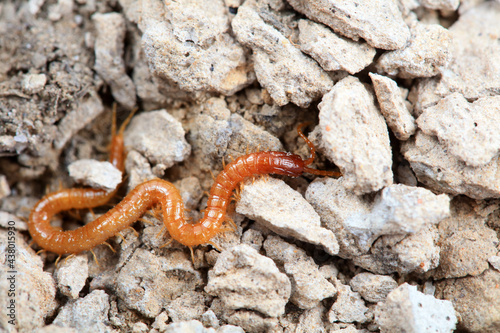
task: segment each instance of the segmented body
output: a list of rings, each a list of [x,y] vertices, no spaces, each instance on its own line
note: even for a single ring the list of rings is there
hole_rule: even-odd
[[[42,198],[33,209],[29,221],[29,230],[35,242],[46,250],[60,254],[78,253],[92,248],[104,242],[139,219],[144,213],[154,205],[160,204],[162,209],[164,224],[173,239],[189,247],[206,243],[219,232],[222,224],[226,218],[226,210],[231,198],[232,193],[238,184],[248,177],[267,174],[276,174],[296,177],[306,172],[322,175],[338,175],[335,173],[307,168],[314,158],[314,147],[302,134],[299,127],[299,133],[311,147],[311,158],[305,161],[300,156],[282,152],[257,152],[240,157],[228,165],[216,178],[210,192],[204,217],[196,223],[187,223],[184,214],[184,205],[179,192],[171,183],[158,179],[151,180],[139,185],[127,195],[124,199],[108,212],[90,223],[75,230],[66,231],[58,230],[50,225],[50,221],[54,214],[64,210],[96,207],[105,203],[116,193],[92,189],[71,189],[55,192]],[[111,163],[123,168],[123,141],[120,135],[113,139]]]

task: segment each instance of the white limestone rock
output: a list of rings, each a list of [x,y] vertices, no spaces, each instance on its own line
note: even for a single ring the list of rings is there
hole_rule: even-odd
[[[247,1],[244,5],[240,6],[237,14],[232,21],[232,27],[238,41],[252,49],[255,73],[260,84],[265,88],[276,103],[281,106],[291,102],[301,107],[308,107],[312,101],[318,99],[331,89],[333,83],[328,75],[316,62],[305,55],[288,40],[282,33],[272,26],[267,24],[259,15],[258,9],[253,6],[253,1]]]
[[[415,133],[416,129],[415,120],[408,109],[400,89],[395,81],[387,77],[373,73],[369,73],[370,78],[371,78],[380,108],[381,112],[385,119],[387,124],[397,138],[402,141],[406,140]]]
[[[336,289],[320,272],[318,266],[314,263],[313,259],[308,256],[305,251],[296,246],[286,242],[276,236],[269,236],[264,243],[264,247],[267,256],[274,260],[284,267],[286,273],[289,277],[291,281],[291,294],[290,301],[302,309],[311,309],[319,305],[322,300],[326,298],[333,297],[336,293]]]
[[[429,188],[442,193],[448,193],[452,195],[463,194],[475,199],[497,198],[500,197],[500,179],[498,175],[499,156],[494,157],[490,162],[483,166],[479,167],[473,167],[469,166],[448,152],[448,147],[440,143],[436,137],[425,134],[418,130],[414,138],[404,142],[401,148],[403,154],[405,158],[410,164],[412,169],[420,182],[424,184]]]
[[[373,303],[384,301],[389,293],[394,289],[398,287],[397,283],[392,277],[383,275],[376,275],[368,272],[364,272],[356,275],[350,280],[350,285],[353,291],[358,292],[366,300]]]
[[[230,95],[248,85],[252,80],[246,61],[243,48],[237,43],[229,33],[230,27],[223,0],[216,0],[208,2],[201,0],[164,1],[158,0],[143,0],[137,12],[140,17],[137,24],[142,32],[143,47],[151,69],[154,75],[160,79],[172,82],[181,89],[194,93],[204,91]]]
[[[109,191],[115,190],[122,181],[122,172],[109,162],[104,162],[88,159],[83,159],[71,163],[68,167],[69,175],[77,182],[95,188],[103,189]]]
[[[311,20],[325,24],[337,32],[356,41],[360,38],[364,38],[372,47],[390,50],[403,48],[410,37],[410,32],[402,17],[396,1],[390,0],[364,1],[350,2],[352,1],[328,0],[311,1],[303,0],[288,0],[291,6],[297,11],[305,15]]]
[[[381,333],[392,332],[429,332],[450,333],[454,331],[457,320],[452,303],[448,301],[439,300],[429,295],[425,295],[417,290],[417,287],[404,283],[389,294],[385,302],[378,304],[375,309],[375,321],[379,325]]]
[[[338,35],[324,25],[303,19],[298,22],[300,50],[308,54],[318,62],[325,71],[332,71],[343,70],[355,75],[370,64],[375,56],[376,50],[364,42],[356,42],[352,40]]]
[[[135,86],[131,78],[126,73],[127,69],[125,65],[124,56],[124,42],[126,31],[125,19],[120,13],[104,13],[106,14],[97,13],[92,16],[92,20],[95,26],[95,30],[97,34],[94,47],[96,60],[94,68],[104,81],[110,86],[112,94],[116,101],[128,109],[134,108],[136,104],[136,91]]]
[[[80,292],[83,288],[89,275],[88,272],[88,263],[87,254],[85,253],[69,257],[62,260],[56,270],[54,276],[61,293],[73,299],[77,299]]]
[[[244,309],[248,309],[256,311],[270,317],[276,317],[285,313],[285,306],[289,299],[291,291],[291,285],[287,276],[279,271],[274,262],[270,259],[261,255],[250,246],[242,244],[224,251],[220,254],[215,265],[208,275],[208,283],[205,288],[206,292],[221,299],[225,307],[229,310]]]
[[[331,323],[335,322],[354,323],[352,322],[362,323],[367,322],[370,318],[370,313],[359,293],[352,291],[351,287],[347,285],[344,285],[337,281],[336,286],[338,294],[336,299],[328,313],[328,319]]]
[[[416,21],[411,24],[410,29],[412,35],[408,43],[404,48],[382,54],[377,63],[377,69],[379,72],[386,73],[393,76],[396,75],[403,78],[431,77],[441,73],[448,63],[450,58],[452,38],[450,32],[445,28],[437,24],[424,24]]]
[[[383,117],[374,102],[374,96],[356,77],[350,76],[338,82],[330,92],[324,96],[318,107],[320,111],[319,116],[319,126],[325,155],[340,168],[345,179],[345,186],[358,194],[373,192],[393,183],[392,164],[392,156],[387,126]]]
[[[292,189],[281,180],[271,178],[267,180],[261,179],[257,180],[252,184],[246,184],[240,194],[240,199],[237,204],[236,208],[236,212],[246,216],[265,226],[283,237],[291,237],[309,243],[322,246],[325,251],[331,255],[338,254],[339,247],[334,233],[329,230],[322,227],[319,215],[315,212],[312,206],[297,192]]]
[[[472,167],[484,166],[499,154],[500,148],[500,96],[482,97],[470,104],[460,93],[454,93],[441,100],[434,106],[426,108],[417,120],[418,127],[426,134],[437,136],[439,142],[443,144],[451,154]]]
[[[185,139],[185,132],[180,122],[173,117],[165,110],[157,110],[139,114],[132,119],[124,134],[124,141],[126,146],[139,152],[149,160],[152,164],[162,164],[165,168],[169,168],[177,162],[183,161],[191,152],[191,148]]]
[[[447,70],[443,72],[437,88],[438,95],[445,96],[452,92],[460,92],[467,100],[473,100],[485,96],[497,95],[500,91],[500,46],[496,39],[491,36],[500,36],[500,3],[496,1],[485,1],[463,13],[449,29],[453,37],[452,56]]]

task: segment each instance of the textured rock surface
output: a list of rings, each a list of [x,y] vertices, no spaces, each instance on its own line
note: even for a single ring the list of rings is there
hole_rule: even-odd
[[[189,155],[191,149],[184,137],[185,133],[180,123],[165,110],[159,110],[144,113],[134,117],[124,134],[124,140],[126,146],[139,152],[147,158],[152,164],[162,164],[166,168],[170,167],[176,162],[180,162]]]
[[[500,150],[500,96],[484,97],[470,103],[459,93],[454,93],[439,101],[435,106],[424,109],[422,113],[417,120],[418,127],[426,134],[436,136],[440,142],[448,149],[451,154],[468,165],[474,167],[486,165],[495,157],[497,157]]]
[[[307,188],[306,197],[322,218],[326,227],[334,232],[340,242],[339,256],[350,258],[356,257],[356,262],[366,269],[374,271],[374,262],[369,265],[365,261],[380,260],[380,264],[388,265],[394,269],[401,263],[400,255],[407,256],[404,270],[415,269],[420,263],[425,262],[422,268],[428,269],[437,265],[436,261],[439,257],[439,250],[435,244],[438,237],[436,227],[430,228],[449,215],[449,198],[444,195],[437,196],[425,189],[398,184],[387,187],[373,200],[369,200],[353,193],[345,188],[343,177],[337,180],[331,179],[316,180]],[[388,257],[399,258],[396,262],[387,261]],[[425,246],[418,246],[417,242],[425,240]],[[373,253],[359,257],[368,252],[371,248]],[[407,239],[402,241],[405,235],[410,235]],[[425,258],[428,260],[414,262]],[[414,252],[408,249],[414,247]],[[377,247],[381,250],[374,252]],[[388,252],[387,246],[392,249]],[[381,274],[388,273],[384,270]]]
[[[121,270],[117,278],[115,287],[117,294],[128,307],[138,311],[145,316],[152,318],[158,315],[163,307],[167,305],[171,300],[180,296],[186,291],[191,290],[202,283],[201,277],[198,271],[194,270],[191,262],[187,255],[181,252],[171,252],[167,257],[157,257],[145,250],[141,249],[137,249],[127,263]]]
[[[306,15],[309,18],[314,21],[320,22],[330,27],[335,31],[347,37],[357,40],[361,38],[365,39],[373,47],[385,49],[397,49],[402,48],[410,37],[410,33],[408,27],[405,23],[395,1],[387,0],[382,0],[366,2],[350,2],[330,0],[323,0],[315,2],[300,0],[289,0],[289,2],[295,10]]]
[[[465,12],[460,17],[449,29],[453,37],[452,56],[448,68],[442,75],[437,88],[439,94],[446,95],[452,92],[458,92],[468,99],[475,99],[480,97],[498,94],[500,90],[500,46],[490,37],[500,35],[500,3],[494,2],[484,2]]]
[[[254,6],[252,1],[247,1],[243,6],[239,7],[238,12],[232,22],[232,27],[238,41],[252,49],[255,73],[260,84],[267,90],[274,101],[279,105],[284,105],[291,102],[301,107],[307,107],[314,100],[319,98],[331,88],[333,84],[329,76],[319,66],[316,62],[306,56],[275,28],[265,23]]]
[[[392,173],[391,169],[392,159],[388,131],[384,119],[375,105],[372,93],[355,77],[350,76],[337,83],[331,91],[324,96],[318,107],[320,111],[319,118],[319,124],[326,155],[340,168],[345,179],[345,186],[359,194],[376,191],[392,183]],[[356,133],[356,139],[353,141],[353,133]]]
[[[451,301],[455,309],[460,315],[461,320],[457,328],[468,330],[470,332],[483,332],[490,333],[497,332],[500,328],[500,290],[498,286],[500,283],[500,272],[489,269],[484,272],[480,275],[475,277],[468,277],[456,279],[444,279],[436,283],[436,296]]]
[[[300,48],[304,53],[308,54],[319,63],[324,70],[329,71],[343,70],[353,74],[357,73],[367,66],[371,63],[376,53],[375,49],[362,42],[355,42],[347,38],[339,36],[325,26],[308,20],[300,20],[298,26],[300,32],[299,37]]]
[[[372,273],[360,273],[353,277],[350,282],[350,285],[353,291],[358,292],[366,300],[373,303],[384,301],[389,293],[394,289],[398,287],[397,282],[392,278],[388,276],[371,274]]]
[[[476,199],[496,198],[500,197],[500,179],[498,176],[498,168],[499,158],[498,156],[484,166],[478,167],[473,167],[465,165],[464,163],[448,153],[447,147],[440,143],[437,138],[425,134],[417,130],[415,139],[406,141],[402,146],[402,152],[404,156],[409,162],[419,181],[431,189],[440,192],[449,193],[453,195],[463,194]]]
[[[142,2],[138,24],[143,34],[144,51],[148,59],[150,67],[155,76],[168,81],[172,81],[182,89],[193,92],[203,90],[225,94],[232,94],[247,85],[251,80],[245,65],[245,56],[242,47],[238,45],[229,33],[229,22],[225,13],[223,1],[219,0],[213,1],[209,7],[204,1],[192,0],[186,0],[178,2],[163,2],[159,0],[147,0]]]
[[[221,253],[209,275],[208,283],[205,289],[210,294],[219,297],[222,301],[225,308],[233,310],[238,309],[250,309],[261,313],[267,316],[275,317],[284,313],[286,304],[290,296],[291,288],[290,282],[286,275],[281,274],[272,260],[257,253],[253,248],[243,244],[232,248]],[[267,295],[263,300],[262,295]]]
[[[302,309],[310,309],[319,305],[319,302],[326,298],[333,297],[336,293],[335,287],[322,276],[313,260],[307,256],[306,252],[295,246],[284,241],[278,237],[270,235],[264,243],[264,247],[267,256],[284,266],[285,272],[290,278],[292,290],[290,300],[292,302]]]
[[[438,300],[432,296],[420,293],[415,286],[404,283],[388,295],[386,301],[378,304],[375,308],[375,320],[379,326],[381,332],[394,332],[398,331],[421,332],[453,332],[457,321],[452,303],[448,301]]]
[[[136,104],[136,97],[135,86],[131,78],[127,75],[125,64],[123,57],[124,49],[124,40],[126,32],[125,24],[125,20],[121,14],[117,13],[110,13],[102,14],[98,13],[92,16],[97,34],[94,47],[96,58],[95,69],[102,78],[111,88],[113,97],[122,105],[131,110]]]
[[[89,294],[84,298],[69,302],[64,306],[62,308],[53,322],[54,325],[73,328],[80,332],[88,333],[93,332],[112,332],[113,330],[108,323],[109,297],[103,290],[95,290]]]
[[[0,252],[4,254],[0,258],[0,262],[3,266],[2,271],[2,278],[0,282],[0,291],[2,295],[2,300],[5,308],[0,315],[0,327],[8,328],[14,328],[20,331],[31,331],[36,330],[44,325],[44,320],[53,314],[58,304],[55,298],[56,294],[56,286],[54,281],[49,273],[43,271],[43,263],[41,259],[24,241],[19,233],[15,231],[0,229]],[[15,301],[14,318],[10,317],[11,309],[7,310],[8,302],[12,302],[11,299]],[[13,326],[7,321],[15,319],[15,325]],[[14,237],[15,241],[12,245],[13,238],[10,238],[10,246],[8,242],[9,237]],[[14,255],[8,258],[5,254]],[[11,271],[17,271],[13,274]]]
[[[424,24],[415,22],[410,25],[412,35],[407,46],[402,49],[384,53],[377,62],[377,69],[392,76],[396,75],[403,78],[426,77],[432,77],[442,72],[446,67],[449,61],[452,40],[451,35],[448,30],[437,24]]]
[[[77,299],[81,290],[82,290],[88,277],[88,260],[86,254],[80,254],[61,261],[54,275],[56,281],[60,292],[65,295],[73,299]]]
[[[388,126],[399,140],[406,140],[415,133],[416,127],[415,120],[406,104],[401,91],[396,82],[389,78],[384,76],[372,73],[368,73],[371,78],[380,108],[381,112],[385,119]]]
[[[322,246],[326,252],[333,255],[338,253],[339,247],[335,235],[329,230],[321,227],[320,218],[308,202],[297,192],[292,189],[282,181],[272,178],[265,180],[261,179],[256,181],[252,184],[246,184],[240,194],[240,198],[237,204],[236,211],[254,220],[272,230],[283,237],[290,237],[313,244]]]
[[[336,286],[338,293],[337,298],[328,313],[328,320],[331,322],[343,322],[350,323],[355,322],[362,323],[368,321],[370,318],[368,314],[369,310],[366,306],[359,293],[353,292],[350,286],[343,285],[337,281]]]
[[[381,236],[372,246],[369,254],[364,255],[354,258],[354,263],[359,266],[367,270],[377,274],[388,274],[396,272],[402,274],[406,274],[412,272],[423,273],[435,268],[438,266],[440,259],[440,247],[438,246],[439,236],[436,226],[430,226],[414,234],[407,236]]]
[[[16,233],[16,308],[17,332],[109,332],[160,333],[171,331],[289,333],[294,332],[365,333],[379,331],[423,331],[412,324],[429,322],[419,314],[435,307],[411,303],[412,297],[392,299],[402,312],[412,304],[418,316],[391,314],[388,322],[374,319],[375,308],[394,309],[387,294],[406,281],[426,294],[450,300],[457,311],[459,332],[500,332],[498,298],[500,203],[498,116],[500,9],[498,0],[378,0],[374,1],[302,0],[138,0],[9,0],[0,2],[0,237],[5,250],[5,230]],[[256,215],[237,214],[238,202],[229,202],[226,214],[237,225],[232,232],[224,221],[221,232],[208,243],[193,247],[193,260],[188,248],[162,235],[162,215],[155,209],[108,241],[116,254],[104,245],[93,248],[98,265],[90,252],[67,260],[49,252],[36,253],[25,245],[31,240],[26,229],[31,207],[47,193],[74,184],[65,170],[76,160],[108,161],[112,118],[111,109],[116,101],[118,125],[123,122],[132,107],[140,108],[126,132],[124,185],[108,205],[94,208],[95,215],[104,213],[137,185],[156,176],[172,182],[181,192],[189,219],[196,222],[203,214],[214,176],[232,159],[257,151],[291,151],[306,160],[311,153],[296,131],[298,123],[311,122],[309,137],[318,151],[310,168],[336,171],[338,166],[345,176],[335,179],[310,174],[273,180],[246,186],[244,205]],[[80,210],[81,222],[71,210],[54,216],[52,226],[72,230],[95,219],[90,211]],[[0,311],[0,331],[13,329],[6,311]],[[438,304],[432,325],[441,323],[444,308]],[[0,280],[0,295],[7,295],[10,280]],[[1,256],[0,265],[10,264],[9,257]],[[311,208],[299,194],[305,194]]]
[[[94,188],[98,188],[106,190],[114,190],[122,182],[122,172],[119,170],[109,162],[101,162],[94,160],[85,159],[74,162],[68,166],[69,175],[77,182]]]

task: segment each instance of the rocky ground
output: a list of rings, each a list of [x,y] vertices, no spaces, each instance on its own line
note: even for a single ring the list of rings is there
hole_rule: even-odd
[[[299,0],[7,0],[0,3],[0,247],[2,267],[0,329],[9,332],[329,332],[500,332],[500,155],[500,1],[466,0],[379,0],[375,1]],[[162,248],[170,236],[157,237],[163,222],[147,215],[153,225],[140,221],[109,242],[116,252],[105,246],[95,247],[96,263],[90,253],[81,253],[55,265],[57,254],[37,253],[37,244],[31,246],[26,221],[34,204],[47,192],[81,183],[110,189],[120,182],[120,173],[106,165],[114,102],[118,105],[120,123],[136,105],[139,109],[124,133],[127,150],[126,177],[120,196],[150,178],[161,177],[177,185],[194,221],[201,216],[212,181],[211,173],[218,174],[225,162],[251,151],[280,150],[308,156],[308,148],[295,131],[302,121],[314,122],[308,135],[320,151],[314,167],[343,172],[339,179],[306,175],[295,179],[280,177],[248,181],[229,212],[238,230],[217,235],[212,245],[196,246],[193,262],[188,249],[175,241]],[[93,219],[93,214],[83,210],[55,218],[54,225],[74,228]],[[15,300],[14,322],[8,304]],[[15,284],[11,283],[9,270],[15,269]],[[9,237],[15,237],[15,252],[12,247]]]

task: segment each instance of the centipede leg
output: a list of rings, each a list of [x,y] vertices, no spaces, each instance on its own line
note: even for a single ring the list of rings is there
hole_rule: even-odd
[[[172,238],[169,240],[164,244],[159,247],[162,248],[163,248],[170,245],[173,241],[173,238]]]
[[[190,251],[191,257],[193,264],[195,263],[193,248],[192,246],[188,246],[188,247]]]
[[[101,244],[108,246],[114,254],[115,252],[116,254],[116,251],[109,243],[105,242],[104,242]]]
[[[100,265],[94,252],[91,248],[90,251],[92,253],[94,260],[98,267],[100,267]]]
[[[55,266],[57,267],[59,262],[61,258],[61,255],[59,255],[56,260],[55,262]]]
[[[124,237],[121,233],[117,233],[118,236],[125,242],[126,241]]]
[[[161,230],[159,230],[161,231],[157,233],[156,238],[158,238],[163,235],[164,232],[166,228],[165,226],[162,226]]]
[[[154,224],[153,222],[148,220],[144,218],[139,218],[138,221],[140,221],[150,225],[154,225]]]
[[[43,249],[42,249],[38,251],[37,250],[36,255],[38,255],[42,253],[47,252]]]
[[[92,208],[88,208],[90,213],[91,213],[91,214],[93,218],[93,219],[97,219],[96,218],[95,214]]]
[[[235,229],[233,230],[237,230],[237,226],[232,218],[229,218],[231,217],[226,216],[226,221],[230,223],[229,224]]]
[[[66,263],[68,259],[73,258],[71,257],[75,257],[75,254],[71,254],[64,259],[64,263]]]
[[[214,182],[216,178],[215,177],[211,169],[209,169],[209,171],[213,180]]]
[[[131,229],[136,237],[139,237],[139,235],[137,231],[133,228],[129,226],[128,228],[127,226],[127,229]]]
[[[222,249],[217,245],[213,242],[211,241],[209,241],[205,244],[208,244],[215,248],[218,252],[222,252]]]

